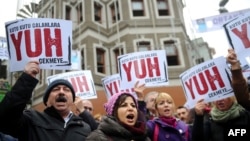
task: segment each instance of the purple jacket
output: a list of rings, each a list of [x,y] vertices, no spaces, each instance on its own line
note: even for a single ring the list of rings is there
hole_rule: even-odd
[[[177,124],[175,128],[171,126],[170,126],[166,123],[164,123],[161,119],[157,118],[153,119],[155,120],[151,120],[147,121],[147,125],[149,136],[152,141],[154,141],[154,134],[157,134],[157,133],[153,133],[155,132],[155,124],[157,124],[159,128],[158,133],[157,139],[159,141],[191,141],[191,137],[190,128],[187,124],[180,120],[177,120]]]

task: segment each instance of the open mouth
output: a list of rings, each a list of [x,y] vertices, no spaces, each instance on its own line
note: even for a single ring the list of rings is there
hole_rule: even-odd
[[[134,120],[135,116],[134,114],[129,114],[125,117],[129,120],[127,121],[131,121],[130,122]]]
[[[170,112],[170,110],[169,109],[165,109],[164,112]]]

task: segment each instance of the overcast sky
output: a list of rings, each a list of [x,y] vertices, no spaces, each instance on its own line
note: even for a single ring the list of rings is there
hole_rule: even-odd
[[[185,0],[186,2],[187,7],[185,9],[186,18],[193,20],[200,18],[218,15],[219,13],[218,8],[219,10],[219,4],[221,0]],[[223,29],[221,29],[221,30],[209,32],[201,33],[190,32],[190,37],[194,37],[198,38],[199,37],[203,37],[204,41],[208,42],[209,46],[215,48],[217,54],[213,57],[226,56],[229,45],[228,41],[226,37]],[[229,0],[225,7],[229,12],[233,12],[236,11],[250,8],[250,0]]]

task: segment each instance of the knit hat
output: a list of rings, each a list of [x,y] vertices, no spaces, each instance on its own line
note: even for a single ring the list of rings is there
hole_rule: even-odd
[[[104,104],[104,107],[106,111],[107,116],[108,115],[112,115],[114,110],[114,106],[121,95],[128,95],[132,97],[135,102],[136,106],[138,107],[137,101],[133,95],[129,93],[125,92],[119,92],[121,93],[117,93],[113,95],[109,98],[108,102]]]
[[[45,92],[43,99],[43,103],[46,105],[50,93],[53,88],[59,85],[63,85],[67,86],[71,90],[73,98],[73,102],[75,99],[75,92],[73,87],[69,81],[64,79],[59,79],[55,80],[49,84]]]

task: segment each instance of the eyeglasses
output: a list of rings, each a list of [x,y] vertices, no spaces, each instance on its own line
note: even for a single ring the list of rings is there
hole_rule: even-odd
[[[87,110],[91,111],[94,110],[90,107],[84,106],[84,109]]]

